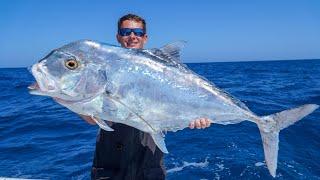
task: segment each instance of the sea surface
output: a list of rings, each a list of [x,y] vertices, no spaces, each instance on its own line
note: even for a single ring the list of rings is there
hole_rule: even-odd
[[[0,177],[36,178],[45,179],[89,179],[98,127],[87,124],[75,114],[54,102],[51,98],[29,95],[27,87],[35,80],[26,68],[12,68],[10,69],[0,69]],[[167,171],[167,179],[268,179],[272,179],[265,165],[261,138],[257,126],[249,121],[227,126],[214,124],[209,128],[202,130],[195,130],[187,129],[166,135],[167,147],[170,153],[165,156],[165,164]],[[303,61],[275,61],[253,62],[205,63],[187,64],[192,70],[205,77],[246,104],[252,111],[259,115],[267,115],[308,103],[320,104],[320,60],[307,60]],[[320,179],[320,108],[313,113],[290,127],[281,131],[280,138],[277,179]]]

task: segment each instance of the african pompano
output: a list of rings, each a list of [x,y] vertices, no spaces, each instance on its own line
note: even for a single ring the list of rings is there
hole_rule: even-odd
[[[206,117],[211,119],[213,123],[226,125],[233,124],[246,120],[256,123],[259,128],[263,143],[265,158],[270,174],[275,178],[277,165],[279,134],[281,130],[301,119],[319,107],[315,104],[308,104],[297,108],[266,116],[258,116],[252,112],[241,102],[219,89],[212,83],[188,69],[179,59],[179,51],[185,42],[178,42],[167,45],[159,49],[129,49],[87,40],[80,40],[66,45],[53,51],[32,67],[32,73],[38,83],[29,87],[31,94],[43,95],[54,97],[60,104],[79,114],[91,116],[101,128],[107,131],[114,130],[106,124],[105,120],[128,125],[150,134],[158,147],[164,152],[168,152],[165,145],[163,132],[181,130],[188,127],[189,123],[197,118]]]

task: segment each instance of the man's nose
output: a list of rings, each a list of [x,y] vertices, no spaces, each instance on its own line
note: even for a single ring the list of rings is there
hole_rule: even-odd
[[[136,34],[135,36],[134,32],[131,32],[130,34],[130,38],[136,38]]]

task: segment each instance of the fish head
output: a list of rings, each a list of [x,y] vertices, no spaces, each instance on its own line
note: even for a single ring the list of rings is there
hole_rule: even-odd
[[[106,81],[107,79],[103,63],[98,63],[91,59],[81,51],[71,51],[67,48],[59,48],[61,49],[54,50],[45,57],[31,67],[31,72],[36,79],[36,83],[29,86],[30,92],[31,94],[48,96],[65,101],[79,101],[91,98],[105,91]]]

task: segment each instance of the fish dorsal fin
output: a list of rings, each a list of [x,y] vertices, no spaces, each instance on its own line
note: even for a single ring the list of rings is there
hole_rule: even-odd
[[[164,46],[159,49],[155,48],[151,49],[151,52],[156,56],[162,60],[170,62],[174,62],[174,64],[179,63],[181,63],[180,58],[180,52],[182,48],[186,45],[186,41],[177,41],[172,43],[171,43]]]
[[[172,43],[171,43],[164,46],[160,48],[161,51],[169,55],[177,61],[180,62],[180,52],[183,47],[185,47],[186,43],[186,41],[177,41]]]

